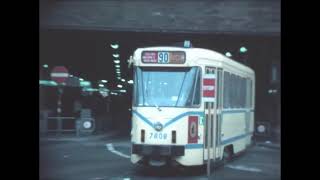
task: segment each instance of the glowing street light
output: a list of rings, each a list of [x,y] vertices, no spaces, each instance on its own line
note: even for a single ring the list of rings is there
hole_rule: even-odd
[[[120,68],[120,65],[115,65],[116,68]]]
[[[115,62],[116,64],[120,63],[120,60],[114,60],[114,64]]]
[[[48,65],[46,64],[43,65],[44,68],[48,68]]]
[[[101,80],[102,83],[107,83],[109,81],[105,80]]]
[[[123,86],[119,84],[117,86],[118,88],[122,88]]]
[[[84,79],[83,78],[79,78],[79,81],[83,81]]]
[[[231,57],[233,55],[229,52],[228,51],[225,55],[228,57]]]
[[[122,82],[125,82],[125,79],[121,79]]]
[[[119,44],[111,44],[110,46],[112,47],[110,48],[117,49],[119,48]]]
[[[135,82],[133,80],[129,80],[128,82],[129,84],[133,84]]]
[[[104,85],[103,84],[99,84],[99,87],[104,87]]]
[[[240,53],[244,53],[248,51],[246,48],[247,47],[241,47],[240,49]]]
[[[112,54],[113,57],[118,58],[119,56],[119,54]]]

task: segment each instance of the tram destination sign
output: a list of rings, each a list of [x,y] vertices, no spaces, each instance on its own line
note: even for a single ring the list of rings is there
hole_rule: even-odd
[[[184,51],[143,51],[142,54],[141,58],[143,63],[162,64],[184,64],[186,60],[186,55]]]

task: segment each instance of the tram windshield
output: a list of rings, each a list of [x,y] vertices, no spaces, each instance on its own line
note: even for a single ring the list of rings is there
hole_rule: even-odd
[[[168,67],[135,67],[135,74],[134,95],[133,102],[134,106],[157,107],[198,107],[200,104],[200,67],[174,67],[176,68]]]

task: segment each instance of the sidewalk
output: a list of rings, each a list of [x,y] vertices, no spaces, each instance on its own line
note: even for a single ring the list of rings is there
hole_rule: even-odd
[[[51,141],[71,141],[75,142],[86,141],[91,141],[104,139],[112,137],[117,135],[119,134],[115,131],[111,131],[111,132],[101,134],[97,134],[85,136],[84,135],[80,136],[76,136],[75,134],[70,134],[52,135],[41,135],[39,136],[39,140],[40,142]]]
[[[281,149],[281,142],[278,140],[274,138],[270,137],[256,137],[255,143],[258,147],[259,146],[270,148],[277,149]]]

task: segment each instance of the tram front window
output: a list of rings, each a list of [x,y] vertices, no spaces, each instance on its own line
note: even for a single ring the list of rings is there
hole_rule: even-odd
[[[176,68],[168,67],[135,67],[135,73],[134,102],[134,106],[155,107],[194,107],[200,104],[200,67],[180,67]]]

